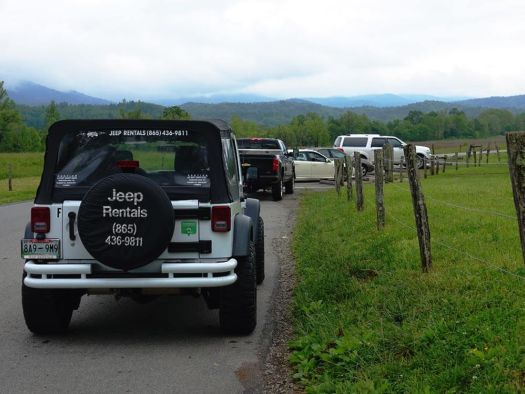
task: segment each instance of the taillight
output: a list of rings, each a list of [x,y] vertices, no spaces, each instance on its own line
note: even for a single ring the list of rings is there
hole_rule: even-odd
[[[343,153],[345,153],[344,149],[340,147],[336,148]]]
[[[279,161],[277,157],[276,156],[273,160],[272,165],[272,171],[275,173],[277,173],[279,169]]]
[[[44,234],[50,232],[50,209],[47,207],[31,207],[31,224],[32,232],[40,234]]]
[[[226,232],[230,231],[231,227],[231,210],[229,206],[213,206],[212,209],[211,221],[212,231],[217,232]]]
[[[131,160],[118,160],[116,164],[120,169],[125,170],[135,169],[139,167],[139,161]]]

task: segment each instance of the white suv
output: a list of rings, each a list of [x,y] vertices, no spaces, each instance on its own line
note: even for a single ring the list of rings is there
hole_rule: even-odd
[[[355,152],[359,152],[362,158],[366,159],[373,163],[374,159],[374,155],[373,150],[380,149],[387,143],[391,144],[394,149],[394,163],[400,163],[402,155],[404,157],[403,147],[407,144],[395,136],[384,136],[377,134],[350,134],[348,135],[342,135],[337,137],[333,146],[349,155],[353,155]],[[422,169],[425,157],[428,161],[431,157],[431,151],[428,147],[422,146],[416,146],[416,153],[418,160],[418,167]]]

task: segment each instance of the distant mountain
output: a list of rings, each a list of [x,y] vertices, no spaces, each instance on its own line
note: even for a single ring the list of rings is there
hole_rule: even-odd
[[[190,113],[192,117],[196,119],[215,118],[229,120],[234,116],[238,116],[246,120],[251,120],[267,126],[272,126],[289,122],[295,116],[312,112],[318,113],[324,116],[338,116],[345,111],[338,108],[327,107],[304,100],[295,99],[257,103],[223,103],[215,104],[187,103],[180,106]]]
[[[324,105],[342,108],[367,106],[368,107],[393,107],[407,105],[424,101],[440,101],[444,102],[457,101],[465,98],[462,97],[441,97],[426,95],[412,95],[378,94],[376,95],[367,95],[344,97],[311,98],[306,99],[312,102]]]
[[[168,99],[151,99],[152,102],[166,106],[179,105],[187,103],[219,104],[220,103],[255,103],[276,101],[276,99],[264,96],[249,94],[214,94],[216,95],[204,96],[199,96]]]
[[[53,89],[28,81],[23,81],[11,88],[7,89],[9,97],[18,104],[27,105],[46,105],[53,101],[57,103],[79,104],[100,105],[112,104],[110,101],[86,95],[76,91],[72,91],[64,92]]]
[[[410,100],[398,95],[390,94],[382,94],[380,95],[366,95],[347,97],[343,97],[339,96],[322,98],[307,98],[307,100],[318,104],[335,107],[342,108],[354,107],[371,106],[381,107],[407,105],[411,103]]]
[[[480,98],[458,101],[455,103],[464,106],[472,107],[473,106],[478,107],[489,108],[512,109],[525,110],[525,95],[517,95],[515,96],[506,96],[508,97],[497,96],[485,98]]]
[[[229,103],[215,104],[187,103],[180,106],[190,113],[193,118],[203,119],[208,118],[217,118],[229,120],[234,116],[259,123],[265,126],[272,126],[287,123],[295,116],[312,112],[316,113],[326,118],[331,117],[338,117],[346,111],[350,111],[361,114],[366,114],[370,119],[385,122],[406,117],[410,111],[432,112],[447,111],[454,107],[464,111],[469,116],[477,116],[483,108],[477,107],[469,107],[436,101],[428,101],[393,107],[380,107],[368,106],[341,108],[325,106],[300,99],[291,99],[264,103]]]

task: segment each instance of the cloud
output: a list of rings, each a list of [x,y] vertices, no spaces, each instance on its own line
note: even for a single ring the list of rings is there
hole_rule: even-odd
[[[521,41],[525,34],[525,27],[521,20],[525,7],[520,1],[468,1],[407,0],[392,2],[375,0],[275,1],[90,1],[24,1],[0,0],[2,54],[0,58],[0,78],[31,80],[61,89],[73,89],[108,98],[161,98],[231,92],[256,93],[280,97],[345,95],[392,92],[404,92],[451,95],[468,95],[517,94],[525,91],[525,79],[522,75],[525,59]]]

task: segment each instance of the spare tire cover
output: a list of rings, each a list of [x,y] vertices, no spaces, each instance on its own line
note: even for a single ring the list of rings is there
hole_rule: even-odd
[[[87,251],[97,260],[107,266],[125,271],[145,265],[157,258],[166,248],[172,237],[174,229],[174,211],[170,200],[162,188],[154,182],[146,177],[134,174],[116,174],[107,177],[95,184],[86,194],[81,202],[78,214],[78,232],[81,240]]]

